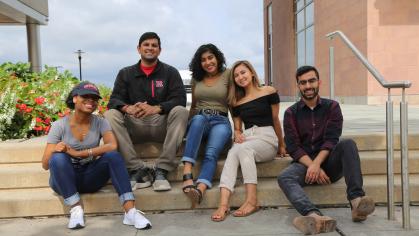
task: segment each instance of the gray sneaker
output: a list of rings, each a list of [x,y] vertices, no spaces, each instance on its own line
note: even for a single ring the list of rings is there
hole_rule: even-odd
[[[150,171],[148,168],[144,167],[130,172],[130,181],[132,189],[133,190],[144,188],[151,186],[152,179],[150,175]]]
[[[153,190],[156,191],[166,191],[171,190],[171,186],[167,178],[168,171],[164,170],[165,169],[156,168],[155,173],[155,177],[153,185]]]

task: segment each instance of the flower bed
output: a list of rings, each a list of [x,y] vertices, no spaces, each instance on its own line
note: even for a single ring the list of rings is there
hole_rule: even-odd
[[[67,115],[70,111],[65,104],[65,99],[70,91],[79,81],[67,70],[60,74],[55,68],[46,66],[44,71],[37,73],[30,72],[30,65],[27,63],[5,63],[0,66],[0,140],[23,138],[29,138],[33,136],[39,136],[47,134],[50,128],[51,123],[63,116]],[[106,110],[106,106],[112,89],[99,85],[99,89],[103,98],[99,104],[98,113],[102,114]]]

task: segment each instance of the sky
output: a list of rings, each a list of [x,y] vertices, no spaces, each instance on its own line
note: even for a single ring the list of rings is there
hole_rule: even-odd
[[[175,67],[179,70],[187,70],[190,61],[197,48],[202,44],[213,43],[225,54],[227,66],[231,66],[236,60],[249,60],[255,67],[259,76],[263,80],[264,73],[263,16],[263,0],[100,0],[73,0],[69,1],[57,0],[49,0],[49,20],[48,25],[40,27],[42,64],[57,67],[59,71],[68,70],[79,78],[79,71],[77,55],[73,53],[79,49],[85,52],[82,56],[82,79],[112,87],[116,76],[120,69],[138,62],[139,56],[136,47],[141,34],[148,31],[154,31],[161,37],[162,51],[158,59]],[[10,26],[0,25],[0,63],[9,62],[27,61],[26,26]]]

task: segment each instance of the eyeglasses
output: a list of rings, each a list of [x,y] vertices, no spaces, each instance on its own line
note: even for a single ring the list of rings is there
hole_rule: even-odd
[[[311,78],[307,80],[299,80],[297,83],[300,85],[306,85],[308,83],[312,84],[318,81],[318,79],[316,78]]]

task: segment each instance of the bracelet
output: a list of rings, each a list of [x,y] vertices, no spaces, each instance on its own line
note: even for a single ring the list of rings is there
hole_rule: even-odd
[[[88,150],[87,148],[88,154],[88,158],[93,158],[93,152],[91,148],[89,148]]]

